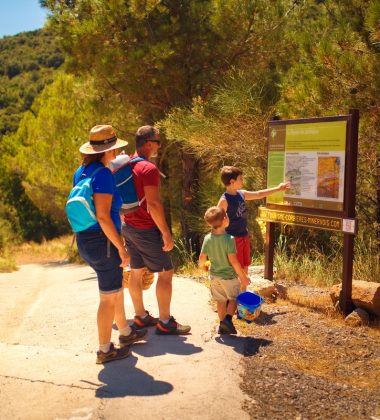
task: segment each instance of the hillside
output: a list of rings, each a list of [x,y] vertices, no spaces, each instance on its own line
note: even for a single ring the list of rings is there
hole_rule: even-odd
[[[8,36],[0,39],[0,136],[8,132],[16,130],[23,113],[29,109],[35,97],[43,90],[44,86],[52,81],[52,76],[55,70],[62,64],[64,60],[63,56],[53,35],[46,31],[42,30],[35,30],[37,31],[24,32],[14,36]]]

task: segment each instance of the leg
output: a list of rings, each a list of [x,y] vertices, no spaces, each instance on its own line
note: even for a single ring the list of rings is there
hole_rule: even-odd
[[[131,269],[131,275],[128,286],[130,295],[134,306],[135,314],[139,316],[145,316],[146,313],[143,301],[143,293],[142,284],[143,268],[139,269]]]
[[[172,279],[174,270],[172,268],[171,270],[165,271],[158,273],[158,279],[156,289],[156,293],[159,309],[159,320],[168,320],[170,317],[170,306],[172,294]]]
[[[228,301],[217,301],[217,308],[219,320],[222,321],[225,317],[227,312],[226,311],[226,306],[230,305],[226,303]]]
[[[111,340],[112,326],[115,315],[115,307],[116,297],[117,293],[100,293],[100,301],[97,314],[97,322],[98,328],[99,344],[101,345],[110,343]]]
[[[236,334],[237,332],[234,326],[232,321],[232,317],[236,310],[236,301],[232,300],[229,300],[226,306],[226,301],[217,301],[218,314],[220,322],[218,332],[220,334]],[[225,310],[227,305],[227,311]]]
[[[125,315],[124,300],[124,290],[122,289],[116,293],[115,306],[115,316],[114,318],[119,331],[123,329],[127,326],[127,320]]]
[[[235,300],[229,300],[227,307],[226,313],[232,317],[235,313],[236,312],[237,304]]]

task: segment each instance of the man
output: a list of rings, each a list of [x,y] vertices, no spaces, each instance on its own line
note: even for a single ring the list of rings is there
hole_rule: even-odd
[[[155,164],[149,161],[151,157],[156,157],[160,146],[159,130],[151,126],[141,126],[136,133],[136,155],[144,159],[132,164],[133,178],[140,205],[137,210],[124,216],[123,234],[128,252],[130,256],[131,275],[128,287],[134,307],[135,312],[134,327],[141,328],[156,325],[156,333],[164,335],[179,334],[188,334],[192,327],[179,324],[170,313],[170,307],[172,292],[173,267],[169,252],[173,249],[173,240],[167,224],[159,194],[159,180],[160,174]],[[142,279],[144,266],[152,272],[158,272],[156,292],[159,310],[159,319],[153,317],[145,309],[143,299]]]

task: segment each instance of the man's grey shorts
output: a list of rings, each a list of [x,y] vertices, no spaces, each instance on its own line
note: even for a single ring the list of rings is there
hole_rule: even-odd
[[[171,270],[173,267],[170,255],[170,253],[162,251],[163,243],[161,234],[157,227],[146,229],[135,228],[127,224],[123,223],[122,228],[122,234],[125,241],[126,247],[130,257],[130,265],[132,269],[138,269],[146,267],[152,272],[159,272]]]

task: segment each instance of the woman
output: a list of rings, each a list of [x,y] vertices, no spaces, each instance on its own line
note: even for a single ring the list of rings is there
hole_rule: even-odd
[[[98,280],[100,299],[97,315],[99,346],[96,363],[100,364],[127,357],[130,353],[130,344],[143,339],[148,334],[146,330],[136,330],[128,325],[125,314],[124,305],[124,297],[122,284],[123,268],[127,265],[129,258],[120,235],[121,225],[119,213],[122,202],[117,190],[113,176],[107,166],[110,161],[115,158],[118,149],[127,145],[126,141],[117,138],[111,125],[97,125],[90,130],[89,141],[80,147],[83,158],[82,164],[74,174],[73,184],[75,185],[84,178],[92,178],[93,197],[97,221],[93,226],[76,234],[78,249],[81,256],[96,272]],[[119,331],[119,347],[115,347],[111,340],[112,327],[114,319]]]

